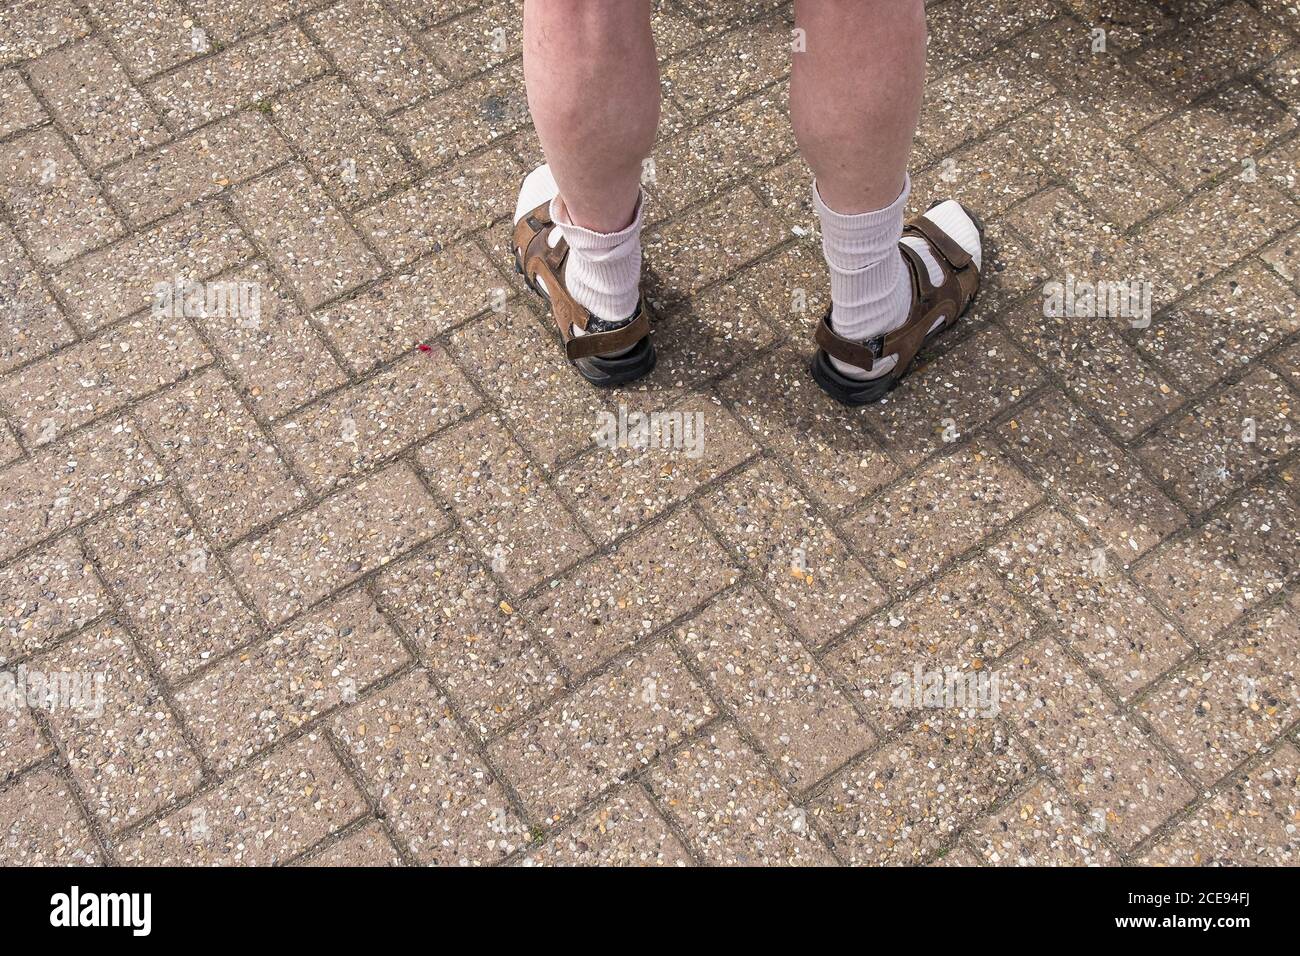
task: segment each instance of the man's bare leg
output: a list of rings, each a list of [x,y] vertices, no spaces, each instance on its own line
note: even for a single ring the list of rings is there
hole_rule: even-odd
[[[920,110],[924,87],[926,26],[923,0],[796,0],[796,26],[803,31],[802,50],[794,52],[791,91],[792,122],[802,153],[815,175],[814,202],[822,227],[823,247],[831,273],[832,327],[841,336],[861,344],[905,325],[913,305],[911,280],[898,249],[910,184],[906,170]],[[947,203],[926,215],[978,259],[978,232],[957,203]],[[833,370],[854,380],[888,375],[897,363],[897,355],[880,355],[870,371],[831,357]],[[924,241],[908,238],[938,286],[944,277],[934,252]]]
[[[823,201],[831,208],[845,216],[889,207],[902,191],[923,93],[926,27],[923,0],[797,0],[795,11],[797,28],[803,31],[804,52],[794,52],[790,95],[792,125],[804,157],[814,173]]]
[[[631,224],[640,191],[642,163],[653,148],[660,112],[659,75],[651,31],[651,0],[527,0],[524,11],[524,68],[531,114],[570,222],[600,233],[613,233]]]

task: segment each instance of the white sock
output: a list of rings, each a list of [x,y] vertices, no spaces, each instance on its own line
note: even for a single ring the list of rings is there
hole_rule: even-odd
[[[890,206],[877,211],[848,215],[837,213],[825,204],[813,182],[813,202],[821,223],[823,249],[830,273],[831,296],[833,305],[832,324],[837,333],[856,342],[862,342],[904,325],[912,303],[911,289],[898,245],[902,233],[904,211],[910,191],[910,179],[906,179],[902,193]],[[865,378],[869,373],[831,357],[834,366],[843,374]],[[887,357],[876,364],[869,376],[875,377],[888,371],[897,360]]]
[[[556,200],[552,199],[551,216],[557,227],[551,236],[553,245],[561,235],[568,243],[570,250],[565,269],[565,284],[571,296],[597,318],[618,322],[633,318],[639,305],[642,256],[641,241],[643,202],[639,196],[632,223],[616,233],[601,233],[574,225],[558,209]],[[581,334],[583,330],[575,328],[574,334]]]
[[[823,203],[814,183],[814,203],[822,223],[823,247],[830,268],[833,309],[832,325],[839,334],[860,342],[903,326],[911,306],[911,286],[901,256],[888,257],[884,244],[892,237],[890,248],[895,249],[902,231],[902,216],[911,186],[908,178],[897,202],[880,211],[846,216],[835,212]],[[959,202],[949,199],[923,214],[971,254],[977,269],[983,264],[978,230]],[[921,238],[909,237],[901,240],[916,251],[925,264],[932,284],[942,283],[943,271],[930,245]],[[831,357],[834,367],[847,377],[874,378],[887,373],[896,363],[896,356],[883,356],[870,373]],[[946,317],[936,318],[937,327]]]
[[[544,164],[529,174],[522,187],[515,213],[515,224],[543,202],[551,202],[550,215],[556,226],[551,232],[550,243],[553,247],[562,239],[567,241],[570,249],[565,271],[566,285],[571,297],[598,318],[614,322],[626,321],[636,314],[640,299],[642,200],[638,199],[634,220],[628,227],[615,233],[600,233],[574,225],[555,208],[558,189],[548,165]],[[575,327],[573,333],[580,336],[584,331]]]

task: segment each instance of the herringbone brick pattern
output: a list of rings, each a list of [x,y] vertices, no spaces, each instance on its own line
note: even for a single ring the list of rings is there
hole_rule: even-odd
[[[662,138],[648,167],[647,261],[661,363],[651,379],[616,393],[594,393],[565,366],[544,313],[510,271],[507,226],[520,176],[541,160],[522,93],[518,3],[473,0],[16,0],[0,9],[0,658],[12,689],[53,673],[102,678],[102,707],[41,706],[39,694],[0,711],[0,862],[24,864],[1291,863],[1300,862],[1300,463],[1300,184],[1300,15],[1284,0],[940,0],[930,3],[931,70],[914,171],[916,203],[952,194],[981,211],[990,231],[984,290],[971,316],[883,406],[847,411],[824,397],[805,374],[811,326],[828,300],[807,181],[785,118],[792,10],[782,1],[660,0],[655,21],[666,94]],[[1046,317],[1042,284],[1067,279],[1150,281],[1154,319]],[[603,447],[592,439],[601,412],[701,412],[704,452]],[[897,676],[939,670],[1000,677],[994,712],[893,705]],[[160,282],[257,289],[258,316],[212,305],[159,312]]]

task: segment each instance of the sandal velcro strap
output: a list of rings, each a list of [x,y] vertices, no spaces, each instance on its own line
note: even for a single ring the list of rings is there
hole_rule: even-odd
[[[973,263],[973,257],[962,246],[930,220],[921,215],[909,223],[904,231],[904,236],[911,235],[919,236],[928,242],[951,266],[954,270],[962,270]]]
[[[885,334],[876,336],[863,343],[857,343],[838,334],[832,327],[832,310],[828,310],[815,331],[814,340],[827,354],[838,360],[869,372],[882,357],[898,355],[898,368],[906,368],[923,345],[938,315],[944,313],[948,324],[955,320],[960,311],[937,289],[929,282],[928,271],[918,254],[908,246],[900,244],[900,250],[906,263],[913,290],[913,307],[904,325]]]
[[[602,332],[587,332],[580,336],[563,336],[566,354],[570,361],[626,350],[650,334],[651,330],[648,311],[643,303],[639,306],[636,316],[626,325],[613,330]]]
[[[815,331],[814,336],[817,345],[834,358],[851,365],[869,371],[873,369],[875,360],[883,355],[884,336],[878,336],[863,343],[857,343],[838,334],[832,327],[832,309],[828,309]]]

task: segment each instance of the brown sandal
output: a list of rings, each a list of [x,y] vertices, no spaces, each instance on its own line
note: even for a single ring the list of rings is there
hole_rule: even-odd
[[[548,301],[569,360],[591,384],[610,387],[634,381],[649,373],[655,367],[656,355],[650,339],[650,316],[643,296],[635,315],[628,323],[617,323],[595,317],[572,298],[565,285],[565,266],[569,250],[568,244],[563,238],[553,247],[548,243],[553,226],[547,201],[536,207],[515,225],[513,236],[515,267],[530,288]],[[575,336],[574,328],[584,333]]]
[[[931,284],[927,267],[915,250],[903,243],[899,246],[912,281],[913,303],[907,322],[898,329],[860,343],[842,337],[832,329],[830,308],[817,327],[815,340],[819,348],[811,363],[812,375],[821,388],[842,403],[855,406],[877,402],[890,392],[907,374],[917,354],[924,345],[954,326],[969,309],[979,291],[980,275],[971,255],[959,244],[928,219],[922,216],[910,221],[902,235],[923,238],[936,253],[944,278],[938,288]],[[891,373],[876,378],[860,379],[845,376],[836,369],[830,358],[870,371],[876,362],[887,356],[898,356]],[[965,210],[983,239],[984,225],[970,210]]]

